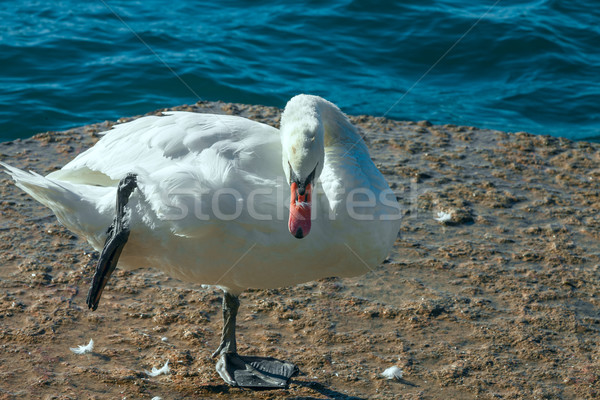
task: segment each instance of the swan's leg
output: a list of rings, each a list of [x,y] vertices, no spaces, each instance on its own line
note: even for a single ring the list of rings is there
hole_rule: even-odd
[[[133,174],[129,174],[120,181],[117,189],[116,208],[116,215],[112,224],[108,229],[108,236],[100,256],[86,301],[89,308],[93,310],[97,308],[104,288],[116,266],[122,250],[128,239],[130,231],[130,216],[125,208],[133,191],[137,186],[137,175]]]
[[[224,325],[223,326],[221,342],[217,350],[213,353],[212,358],[216,357],[224,353],[237,353],[236,340],[236,318],[239,306],[239,301],[238,297],[233,295],[228,292],[224,292],[222,307]]]
[[[225,291],[223,301],[223,308],[224,326],[220,346],[212,357],[221,356],[216,367],[217,371],[224,381],[229,385],[249,388],[272,389],[287,387],[289,379],[297,373],[298,369],[294,364],[268,357],[241,356],[237,354],[235,332],[236,317],[239,306],[239,301],[237,297]]]

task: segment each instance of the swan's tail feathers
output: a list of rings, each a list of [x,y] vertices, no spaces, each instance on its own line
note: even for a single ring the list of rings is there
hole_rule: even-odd
[[[0,162],[0,164],[13,179],[16,185],[36,200],[56,212],[59,209],[66,211],[73,209],[82,201],[81,197],[70,188],[68,183],[59,182],[55,180],[49,179],[35,172],[27,172],[11,166],[7,164]]]
[[[101,200],[112,188],[76,184],[45,177],[34,172],[27,172],[0,162],[0,166],[12,177],[16,185],[36,200],[51,209],[57,217],[60,223],[72,231],[87,238],[92,246],[101,248],[106,232],[106,228],[110,223],[111,217],[101,211]]]

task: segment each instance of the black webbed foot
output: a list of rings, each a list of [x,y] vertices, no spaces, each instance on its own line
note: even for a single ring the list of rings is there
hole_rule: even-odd
[[[236,320],[239,304],[238,297],[225,291],[223,299],[223,315],[224,323],[221,341],[219,346],[213,357],[219,357],[216,367],[217,372],[226,383],[233,386],[257,389],[276,389],[287,388],[289,379],[297,373],[298,369],[294,364],[268,357],[243,356],[237,355],[236,342]]]
[[[230,385],[240,387],[258,389],[276,389],[287,388],[290,378],[298,373],[298,368],[294,364],[273,358],[267,357],[241,356],[236,353],[222,353],[216,367],[217,371],[223,380]]]
[[[137,175],[133,174],[129,174],[121,180],[117,188],[116,211],[116,215],[112,224],[109,228],[107,233],[108,235],[103,249],[101,253],[87,298],[86,302],[89,308],[93,310],[97,308],[104,288],[116,266],[122,251],[128,239],[130,231],[130,220],[125,208],[133,191],[137,186]]]

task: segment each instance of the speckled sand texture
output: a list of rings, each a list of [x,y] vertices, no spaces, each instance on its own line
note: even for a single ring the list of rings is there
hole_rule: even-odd
[[[358,115],[351,119],[362,129],[375,161],[406,208],[400,234],[388,262],[366,276],[353,279],[328,279],[279,290],[255,290],[243,294],[239,318],[239,351],[244,354],[271,355],[297,363],[302,372],[286,390],[256,392],[226,387],[217,375],[211,355],[218,345],[221,323],[219,292],[171,279],[156,271],[115,272],[97,312],[90,312],[84,304],[96,257],[85,242],[59,226],[52,214],[15,187],[4,173],[0,177],[0,399],[121,399],[247,398],[372,399],[591,399],[600,397],[600,191],[600,145],[541,136],[389,120]],[[65,131],[40,134],[31,139],[0,144],[0,160],[45,174],[61,166],[97,140],[96,133],[112,126],[110,122]],[[177,109],[237,114],[277,125],[280,109],[220,103],[201,103]],[[402,379],[385,379],[381,373],[393,365],[402,370]],[[69,349],[88,344],[94,340],[93,352],[79,355]],[[163,367],[168,360],[170,373],[151,377],[145,372]]]

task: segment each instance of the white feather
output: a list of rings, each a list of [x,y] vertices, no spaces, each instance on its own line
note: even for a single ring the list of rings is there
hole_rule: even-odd
[[[393,366],[388,368],[380,375],[383,377],[390,380],[395,379],[401,379],[403,376],[403,370],[396,366]]]
[[[437,217],[434,217],[434,220],[439,221],[437,222],[444,223],[450,221],[452,218],[452,214],[447,212],[442,211],[438,211],[440,212],[437,212]]]
[[[70,348],[71,351],[76,354],[82,354],[91,353],[93,350],[94,343],[92,338],[86,346],[80,345],[75,348]]]
[[[153,367],[151,372],[149,371],[145,371],[145,373],[149,376],[154,377],[158,376],[162,374],[166,374],[165,375],[170,373],[170,369],[168,365],[169,364],[169,360],[167,360],[165,364],[159,370],[155,367]]]

